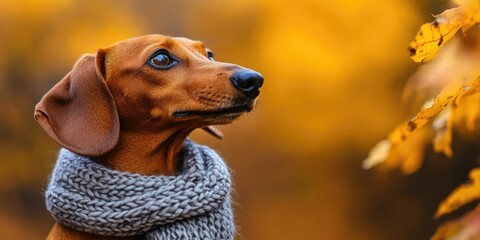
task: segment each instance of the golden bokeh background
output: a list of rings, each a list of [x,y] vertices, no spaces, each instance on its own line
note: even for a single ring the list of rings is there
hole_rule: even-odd
[[[436,205],[452,189],[454,176],[430,177],[428,164],[418,173],[408,177],[361,170],[361,162],[372,146],[411,113],[401,99],[402,87],[418,66],[408,59],[407,47],[421,24],[431,20],[428,15],[446,8],[446,2],[436,1],[392,0],[388,1],[260,0],[149,1],[79,0],[2,0],[0,4],[0,233],[3,239],[43,239],[54,221],[45,210],[42,194],[59,147],[41,129],[33,118],[34,106],[45,92],[66,74],[80,55],[129,37],[151,33],[181,36],[204,41],[214,52],[218,61],[233,62],[259,71],[265,76],[265,83],[256,110],[230,126],[221,127],[227,137],[220,141],[196,131],[191,138],[213,147],[223,155],[234,172],[235,188],[234,198],[238,230],[237,239],[425,239],[432,234],[437,223],[432,218]]]

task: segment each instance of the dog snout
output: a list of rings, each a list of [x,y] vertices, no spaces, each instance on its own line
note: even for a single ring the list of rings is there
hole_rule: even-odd
[[[264,80],[262,75],[259,73],[255,71],[251,70],[243,70],[243,69],[235,72],[231,75],[230,79],[235,88],[239,90],[244,93],[247,97],[253,99],[259,95],[260,91],[259,91],[262,85]]]

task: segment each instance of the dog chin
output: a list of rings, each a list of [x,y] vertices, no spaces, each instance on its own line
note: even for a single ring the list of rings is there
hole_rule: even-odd
[[[240,113],[234,113],[224,114],[217,116],[213,117],[213,121],[217,123],[214,124],[226,124],[230,123],[236,119],[244,114],[246,112],[242,112]]]
[[[221,120],[225,119],[231,121],[243,114],[249,112],[253,109],[253,104],[243,104],[241,105],[236,105],[228,107],[220,108],[209,110],[195,110],[177,111],[173,113],[173,117],[178,118],[200,117],[204,119]]]

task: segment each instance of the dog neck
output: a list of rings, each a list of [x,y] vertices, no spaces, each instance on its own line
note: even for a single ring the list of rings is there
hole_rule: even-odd
[[[164,131],[161,133],[143,133],[125,131],[120,134],[119,141],[117,145],[113,150],[106,154],[95,159],[98,161],[98,162],[112,169],[145,175],[173,175],[178,172],[182,165],[182,162],[178,155],[183,146],[184,141],[193,129],[176,130]]]

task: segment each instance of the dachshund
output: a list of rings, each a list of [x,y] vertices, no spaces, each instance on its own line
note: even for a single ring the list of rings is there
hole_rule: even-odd
[[[210,126],[230,123],[235,119],[253,109],[263,83],[263,78],[260,73],[234,64],[215,61],[213,53],[201,42],[185,38],[169,37],[161,35],[147,35],[121,41],[104,48],[99,49],[96,54],[82,56],[67,75],[47,92],[36,106],[34,117],[49,136],[63,147],[80,155],[90,157],[100,164],[112,169],[145,175],[173,175],[179,171],[182,161],[178,156],[185,140],[192,131],[200,127],[217,137],[222,137],[221,132]],[[142,236],[116,238],[101,236],[74,230],[56,222],[46,239],[137,239]]]

